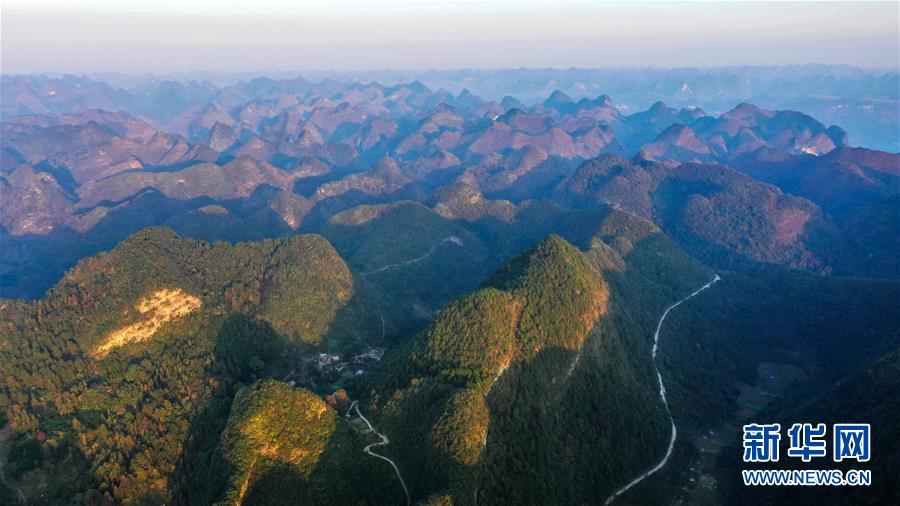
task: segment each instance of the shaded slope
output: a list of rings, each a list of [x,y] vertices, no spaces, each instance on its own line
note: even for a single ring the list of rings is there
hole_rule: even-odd
[[[562,181],[555,191],[554,199],[562,203],[582,207],[591,207],[600,204],[622,208],[654,220],[689,252],[714,265],[730,268],[751,263],[770,263],[823,272],[847,268],[847,262],[838,255],[842,238],[829,217],[815,204],[805,199],[784,193],[774,186],[762,183],[722,165],[704,164],[687,164],[675,165],[644,161],[632,163],[614,156],[606,156],[585,163],[570,177]]]
[[[647,221],[614,211],[597,225],[590,250],[584,254],[558,237],[551,237],[510,262],[487,281],[484,288],[449,304],[426,331],[390,358],[373,386],[369,408],[393,443],[383,450],[401,463],[415,498],[442,491],[452,497],[455,504],[537,501],[547,503],[598,502],[665,451],[665,413],[654,390],[649,354],[652,321],[649,315],[663,311],[666,297],[689,292],[689,284],[702,280],[708,273],[690,260]]]
[[[361,459],[363,438],[354,432],[347,421],[315,394],[275,381],[270,380],[257,383],[239,392],[235,399],[217,451],[220,459],[212,476],[219,472],[225,488],[214,504],[244,505],[281,503],[348,504],[366,500],[387,503],[398,499],[391,474]]]

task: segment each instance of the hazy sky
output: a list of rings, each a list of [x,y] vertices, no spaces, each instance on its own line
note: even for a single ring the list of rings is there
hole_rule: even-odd
[[[257,0],[3,0],[0,16],[2,72],[160,72],[194,70],[235,71],[410,68],[513,67],[706,66],[744,64],[833,63],[897,68],[900,57],[900,2],[867,3],[809,2],[790,3],[746,2],[641,3],[551,2],[412,2]]]

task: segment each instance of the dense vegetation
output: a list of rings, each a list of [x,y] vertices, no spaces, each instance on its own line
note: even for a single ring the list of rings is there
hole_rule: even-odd
[[[272,380],[265,380],[239,391],[234,401],[228,422],[222,434],[214,462],[209,471],[210,491],[222,490],[212,502],[223,505],[240,504],[352,504],[370,501],[386,503],[399,501],[389,468],[370,465],[362,453],[363,439],[350,428],[349,423],[315,394]],[[225,486],[217,486],[224,480]]]
[[[322,232],[358,274],[371,299],[378,301],[386,321],[386,332],[389,338],[398,339],[427,325],[437,311],[456,296],[474,289],[502,261],[503,255],[491,252],[490,245],[460,225],[445,219],[424,206],[411,202],[399,202],[394,204],[379,206],[360,206],[336,215],[327,223]]]
[[[15,488],[0,489],[6,496],[43,494],[45,502],[103,504],[118,502],[208,504],[241,494],[244,503],[271,503],[281,496],[312,503],[402,502],[391,467],[361,452],[367,440],[316,395],[266,378],[294,381],[327,394],[309,378],[310,353],[327,350],[349,353],[370,342],[394,345],[376,372],[355,378],[348,386],[362,409],[392,441],[378,450],[397,461],[415,499],[429,503],[598,503],[664,454],[669,431],[648,352],[655,324],[664,308],[709,281],[713,273],[689,257],[651,222],[610,208],[568,210],[545,201],[518,204],[512,217],[472,214],[452,221],[416,203],[360,207],[333,217],[325,228],[331,242],[312,235],[234,245],[186,240],[166,229],[147,229],[108,253],[81,262],[39,301],[2,300],[2,358],[13,366],[4,371],[0,405],[15,432],[3,471]],[[869,363],[896,348],[896,283],[817,277],[767,268],[722,273],[723,281],[669,316],[661,343],[660,359],[680,437],[671,465],[622,500],[652,504],[676,495],[696,454],[690,438],[734,419],[742,386],[757,381],[757,366],[764,361],[792,363],[835,390],[820,402],[808,384],[769,410],[773,419],[794,416],[787,407],[808,405],[802,416],[840,417],[850,403],[848,385],[866,383],[874,394],[859,401],[858,410],[889,429],[897,423],[877,399],[887,399],[896,374],[889,355],[868,373]],[[559,231],[508,261],[503,260],[553,231]],[[877,472],[888,473],[896,465],[887,460]],[[504,263],[492,276],[485,269]]]
[[[781,422],[783,427],[803,421],[830,423],[863,419],[871,424],[888,451],[896,445],[896,394],[891,390],[897,381],[896,351],[900,336],[900,316],[896,301],[900,299],[898,283],[858,279],[814,276],[793,271],[766,269],[726,273],[710,293],[696,298],[668,317],[660,347],[661,365],[680,439],[674,460],[665,471],[635,490],[626,499],[636,503],[649,504],[679,494],[688,479],[686,469],[695,465],[699,454],[694,441],[722,432],[724,447],[719,454],[714,477],[720,485],[718,501],[730,504],[772,503],[776,498],[761,490],[754,494],[740,483],[740,435],[734,424],[755,421],[762,423]],[[892,456],[884,454],[870,465],[881,478],[864,493],[850,490],[828,491],[852,503],[878,504],[893,494],[892,470],[897,468]],[[741,416],[755,401],[740,399],[743,390],[773,380],[789,382],[785,391],[747,420]],[[824,497],[798,487],[785,490],[776,499],[817,505]],[[797,379],[763,376],[762,364],[784,364],[801,372]],[[788,467],[793,459],[783,459],[779,468]],[[813,462],[813,468],[822,468],[822,462]]]
[[[20,435],[12,447],[9,472],[31,492],[43,494],[46,500],[71,498],[93,504],[137,500],[161,502],[179,493],[179,481],[189,479],[183,449],[216,432],[213,411],[226,408],[236,382],[289,373],[304,366],[302,356],[315,346],[353,347],[375,335],[373,325],[363,325],[371,316],[356,299],[350,271],[327,241],[315,235],[235,245],[211,244],[182,239],[167,229],[149,229],[134,236],[109,253],[83,261],[40,300],[33,303],[5,299],[0,307],[3,316],[2,363],[10,365],[4,369],[0,404],[11,425]],[[179,297],[195,302],[185,311],[176,311]],[[53,481],[47,479],[62,469],[79,469]],[[110,342],[116,344],[102,354],[97,351]]]
[[[478,488],[475,470],[488,437],[489,421],[487,398],[494,384],[509,367],[517,368],[545,349],[561,351],[580,349],[583,340],[604,307],[606,296],[598,275],[576,249],[558,237],[550,237],[522,256],[512,261],[479,291],[455,301],[442,310],[430,327],[405,347],[406,353],[393,359],[397,362],[385,369],[381,393],[373,397],[371,407],[384,403],[384,422],[388,430],[403,437],[402,445],[415,445],[415,437],[407,438],[407,430],[420,434],[428,443],[428,450],[415,455],[414,483],[424,491],[448,487],[457,501],[470,502],[473,487]],[[423,425],[422,410],[430,423]]]
[[[694,107],[677,109],[658,102],[644,112],[618,106],[608,96],[583,97],[596,71],[555,71],[463,72],[468,87],[534,89],[530,107],[509,95],[500,101],[430,89],[425,84],[260,78],[222,86],[135,77],[125,89],[85,77],[3,76],[0,134],[0,294],[32,300],[0,299],[0,504],[393,504],[404,502],[397,476],[404,475],[418,504],[602,504],[610,493],[660,461],[671,431],[649,350],[661,312],[714,277],[713,266],[723,280],[673,311],[663,326],[657,359],[679,435],[670,464],[617,501],[625,504],[818,502],[897,503],[899,287],[900,269],[900,155],[851,147],[844,131],[796,111],[769,111],[744,103],[715,118]],[[875,485],[865,491],[747,491],[736,485],[738,425],[752,418],[765,422],[868,420],[876,437]],[[881,74],[853,104],[823,99],[830,111],[861,111],[894,141],[896,78]],[[711,101],[718,111],[732,105],[714,89],[734,88],[733,68],[704,83],[696,72],[665,73],[679,100]],[[808,89],[846,88],[848,69],[803,69]],[[551,73],[580,101],[558,90],[544,100]],[[391,442],[347,409],[357,406]],[[400,471],[366,451],[367,447],[395,459]],[[777,71],[752,70],[770,84]],[[655,84],[645,97],[668,93]]]
[[[654,392],[648,351],[653,317],[667,304],[709,279],[710,274],[683,254],[649,222],[614,211],[595,223],[591,240],[584,241],[589,249],[583,253],[558,237],[551,237],[508,263],[485,282],[485,287],[448,305],[425,331],[390,357],[376,380],[359,386],[370,389],[369,407],[393,443],[384,450],[399,461],[416,497],[437,501],[452,497],[454,504],[520,502],[566,503],[577,502],[601,503],[613,488],[627,481],[636,468],[649,464],[664,450],[665,426],[663,411]]]
[[[586,162],[557,186],[553,199],[565,204],[587,208],[601,204],[610,204],[653,220],[685,250],[711,265],[732,269],[760,263],[781,265],[823,273],[855,274],[869,271],[863,265],[867,257],[848,243],[861,233],[852,226],[835,226],[835,218],[807,199],[782,192],[778,187],[763,183],[724,165],[686,163],[675,166],[648,160],[629,162],[617,156],[608,155]],[[864,242],[874,247],[866,255],[873,254],[880,258],[883,243],[894,239],[870,237]],[[889,277],[892,269],[882,269],[878,277]],[[890,228],[889,223],[882,223],[878,229],[887,232]],[[891,218],[880,218],[881,223]]]
[[[818,392],[806,392],[801,396],[792,396],[774,403],[758,415],[757,419],[780,423],[785,427],[799,420],[812,420],[828,425],[858,421],[871,424],[872,440],[872,461],[863,464],[850,461],[835,463],[829,459],[813,459],[808,465],[797,459],[782,459],[781,469],[871,469],[873,484],[867,487],[760,487],[749,489],[739,481],[740,469],[758,466],[744,464],[739,460],[740,450],[739,442],[733,442],[723,450],[717,461],[722,488],[721,501],[743,506],[764,503],[788,503],[801,505],[832,504],[849,504],[870,505],[895,504],[900,498],[898,494],[897,458],[900,439],[896,430],[900,408],[898,393],[900,385],[900,350],[895,349],[835,383],[828,383]],[[787,451],[787,441],[782,441],[781,456]]]

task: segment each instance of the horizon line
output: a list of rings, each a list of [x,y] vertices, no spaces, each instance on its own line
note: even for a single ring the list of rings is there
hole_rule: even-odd
[[[0,65],[0,76],[8,77],[31,76],[64,76],[87,77],[99,75],[132,76],[160,76],[195,73],[226,75],[255,74],[300,74],[304,73],[317,74],[351,74],[385,72],[498,72],[523,71],[630,71],[653,70],[671,71],[682,70],[698,70],[702,71],[740,69],[773,69],[793,67],[815,67],[857,69],[867,71],[900,72],[900,62],[893,66],[864,65],[848,63],[797,62],[792,63],[707,65],[682,65],[664,66],[660,65],[592,66],[549,67],[545,66],[493,67],[389,67],[346,69],[322,68],[292,69],[258,69],[236,70],[218,70],[197,68],[188,70],[144,71],[97,70],[75,71],[40,70],[25,72],[5,72]]]

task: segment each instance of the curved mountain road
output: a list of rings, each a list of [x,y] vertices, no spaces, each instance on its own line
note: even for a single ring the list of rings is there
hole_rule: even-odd
[[[670,311],[690,299],[694,297],[708,288],[721,279],[717,273],[713,279],[689,295],[673,304],[666,309],[660,318],[654,334],[654,343],[652,349],[652,358],[653,366],[658,378],[660,397],[663,403],[671,425],[671,435],[667,450],[661,461],[649,470],[636,478],[618,490],[608,497],[604,504],[609,505],[619,496],[664,467],[671,456],[677,436],[677,429],[670,411],[666,396],[666,389],[660,372],[656,363],[656,359],[660,332],[663,324]]]
[[[430,248],[428,252],[418,257],[394,264],[390,264],[374,270],[363,272],[360,275],[369,275],[387,271],[385,270],[411,265],[422,261],[434,254],[442,245],[449,242],[462,247],[464,244],[460,238],[455,236],[449,236],[442,239],[436,244]]]
[[[373,452],[370,448],[377,446],[383,446],[389,444],[389,439],[383,434],[377,431],[366,417],[364,417],[358,407],[358,401],[354,400],[345,416],[349,417],[351,412],[355,409],[358,416],[365,422],[369,429],[381,439],[381,441],[367,445],[363,450],[368,455],[387,461],[393,468],[402,486],[406,496],[407,501],[407,505],[411,504],[411,498],[406,484],[402,477],[398,466],[394,461],[387,457]]]

